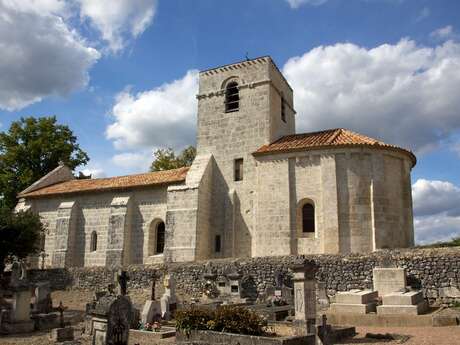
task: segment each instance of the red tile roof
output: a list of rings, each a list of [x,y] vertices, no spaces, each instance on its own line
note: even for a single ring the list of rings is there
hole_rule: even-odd
[[[255,156],[259,155],[310,150],[315,149],[321,149],[341,147],[368,147],[373,148],[395,150],[409,155],[415,166],[416,158],[412,152],[393,145],[386,144],[380,141],[351,131],[346,129],[338,128],[316,132],[291,135],[285,136],[270,144],[261,147],[253,153]]]
[[[89,179],[77,179],[55,184],[35,190],[31,192],[17,195],[20,197],[36,197],[86,192],[107,191],[111,190],[126,189],[148,186],[165,185],[183,182],[189,169],[187,166],[183,168],[140,174],[107,178]]]

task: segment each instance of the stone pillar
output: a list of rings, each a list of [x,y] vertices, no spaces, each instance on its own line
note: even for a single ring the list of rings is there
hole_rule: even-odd
[[[111,203],[107,237],[106,260],[106,266],[114,268],[117,267],[121,267],[130,263],[130,242],[131,230],[130,207],[130,196],[122,196],[118,197],[114,197]]]
[[[316,283],[315,274],[317,270],[316,264],[312,262],[308,262],[303,264],[297,265],[293,268],[294,274],[293,280],[294,284],[294,296],[295,318],[294,322],[295,328],[295,332],[300,335],[303,334],[308,334],[315,333],[316,313]]]
[[[338,204],[338,195],[336,169],[336,160],[335,155],[321,155],[321,203],[322,207],[320,216],[323,218],[323,228],[321,241],[324,253],[333,254],[339,253],[340,249],[339,243],[340,239],[339,233]],[[314,211],[319,213],[319,208]]]
[[[63,202],[58,206],[54,244],[54,248],[51,259],[52,261],[52,267],[58,268],[69,267],[73,265],[73,251],[75,247],[76,227],[77,220],[76,217],[76,211],[77,205],[75,201],[70,202]]]

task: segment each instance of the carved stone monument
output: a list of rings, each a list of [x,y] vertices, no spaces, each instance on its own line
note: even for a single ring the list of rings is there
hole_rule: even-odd
[[[53,341],[58,342],[70,341],[74,339],[74,336],[73,327],[69,326],[70,327],[66,327],[64,320],[64,311],[68,308],[63,305],[61,300],[57,309],[59,313],[60,327],[51,330],[50,337]]]
[[[92,345],[127,345],[128,343],[130,326],[133,313],[133,306],[128,296],[121,294],[117,296],[113,294],[107,294],[99,299],[92,310],[91,331],[93,336]],[[128,278],[126,272],[122,273],[118,276],[119,288],[120,293],[126,293],[126,286]]]
[[[149,301],[148,299],[144,305],[141,315],[141,321],[144,325],[147,323],[151,323],[156,320],[154,319],[161,318],[161,306],[160,301],[156,300],[155,299],[155,298],[156,275],[154,274],[152,278],[151,289],[151,297]]]
[[[316,307],[316,283],[315,274],[317,270],[317,265],[313,262],[305,262],[305,263],[294,266],[293,270],[294,274],[293,283],[294,281],[294,296],[295,318],[294,320],[295,332],[299,335],[315,333]]]
[[[176,308],[175,282],[173,277],[167,273],[163,280],[165,291],[160,301],[161,309],[161,314],[162,318],[168,320],[171,316],[171,314]]]
[[[18,333],[29,332],[33,330],[34,324],[30,317],[31,311],[30,307],[31,297],[31,288],[27,276],[27,271],[23,262],[15,261],[12,266],[10,285],[10,288],[13,294],[11,310],[9,317],[10,322],[7,326],[7,333]]]
[[[49,282],[41,282],[36,284],[34,294],[35,292],[35,301],[33,311],[35,313],[48,313],[52,312],[52,306],[51,291]]]
[[[381,297],[394,292],[405,291],[407,286],[406,279],[406,272],[404,268],[373,268],[373,284],[374,290],[378,291],[379,298]]]

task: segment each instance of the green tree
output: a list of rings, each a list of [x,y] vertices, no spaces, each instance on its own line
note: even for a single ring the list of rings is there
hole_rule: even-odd
[[[0,207],[0,275],[2,274],[5,263],[13,257],[24,258],[31,254],[37,253],[40,247],[40,241],[43,231],[43,226],[40,220],[39,216],[29,211],[13,213],[6,207]]]
[[[163,149],[159,149],[154,152],[154,160],[150,167],[150,171],[156,171],[169,170],[187,166],[191,165],[196,155],[196,149],[192,146],[185,148],[177,157],[172,148]]]
[[[76,138],[68,126],[57,124],[56,117],[44,117],[40,118],[28,117],[12,123],[8,131],[0,134],[0,203],[11,209],[15,206],[18,193],[55,168],[62,162],[72,169],[89,161],[89,156],[78,146]]]

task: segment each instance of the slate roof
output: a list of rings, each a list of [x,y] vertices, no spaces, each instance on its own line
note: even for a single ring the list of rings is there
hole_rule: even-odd
[[[381,141],[341,128],[337,128],[316,132],[297,134],[285,136],[270,144],[261,147],[253,153],[255,156],[269,154],[302,151],[317,149],[323,149],[341,147],[364,147],[386,149],[397,151],[409,155],[415,166],[416,158],[412,152],[394,145],[387,144]]]
[[[183,182],[189,169],[187,166],[183,168],[139,174],[107,178],[87,179],[77,179],[58,183],[38,189],[28,193],[21,193],[17,197],[36,197],[86,192],[106,191],[113,190],[128,189],[138,187],[165,185]]]

